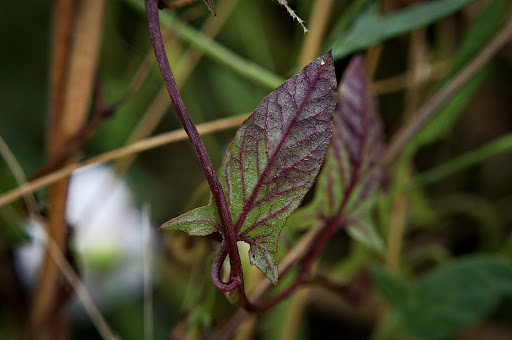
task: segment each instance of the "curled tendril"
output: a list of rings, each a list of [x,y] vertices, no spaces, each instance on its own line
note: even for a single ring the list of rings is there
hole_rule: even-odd
[[[224,241],[220,247],[214,259],[211,270],[211,275],[212,281],[216,288],[224,292],[228,292],[232,291],[238,287],[242,282],[241,278],[237,276],[234,277],[230,275],[230,279],[227,283],[223,282],[221,278],[221,269],[222,265],[228,254],[228,250]]]

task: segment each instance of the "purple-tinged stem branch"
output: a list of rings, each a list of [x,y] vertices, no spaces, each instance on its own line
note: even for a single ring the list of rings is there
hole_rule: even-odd
[[[310,274],[313,262],[325,247],[335,232],[337,230],[346,224],[347,221],[344,219],[343,215],[346,205],[354,187],[357,182],[357,177],[354,177],[346,191],[344,198],[337,212],[332,218],[326,219],[325,224],[315,242],[309,246],[307,251],[300,261],[301,261],[300,271],[298,276],[291,284],[278,294],[263,303],[253,303],[246,297],[245,292],[242,292],[242,299],[244,307],[251,312],[262,312],[270,308],[290,295],[307,280]]]
[[[296,279],[287,287],[279,293],[263,303],[253,303],[246,297],[245,293],[242,294],[243,304],[248,311],[260,313],[272,307],[286,298],[290,295],[305,282],[307,281],[311,273],[311,268],[314,261],[332,237],[335,231],[339,229],[343,223],[342,219],[336,217],[327,221],[320,234],[313,244],[311,245],[301,261],[300,271]]]
[[[194,148],[211,191],[218,210],[223,230],[224,241],[219,252],[222,250],[223,254],[218,255],[212,267],[212,278],[215,277],[214,282],[217,288],[223,291],[228,288],[235,289],[238,285],[243,284],[243,277],[242,268],[231,217],[227,202],[213,165],[195,125],[190,116],[177,87],[165,50],[160,29],[158,9],[159,4],[159,0],[145,0],[146,15],[149,33],[157,61],[167,89],[179,119],[183,126]],[[222,262],[226,257],[229,253],[231,268],[230,279],[227,284],[223,283],[220,278],[220,264],[216,262]],[[227,252],[225,251],[223,247],[227,248]]]

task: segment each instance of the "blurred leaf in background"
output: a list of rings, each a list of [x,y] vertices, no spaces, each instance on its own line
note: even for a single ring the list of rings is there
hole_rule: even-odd
[[[399,337],[423,339],[479,338],[483,339],[512,338],[512,266],[512,143],[511,94],[512,60],[508,35],[500,48],[467,78],[404,147],[397,163],[386,166],[367,213],[379,244],[377,253],[360,243],[371,240],[364,233],[351,238],[344,232],[335,233],[315,263],[315,275],[305,288],[263,315],[252,317],[237,327],[237,338],[304,339],[340,334],[351,339],[395,339]],[[356,50],[364,54],[367,85],[378,97],[386,144],[417,118],[416,114],[510,26],[511,2],[499,0],[380,0],[291,0],[287,2],[311,31],[307,34],[277,1],[215,0],[216,20],[201,0],[160,13],[167,51],[186,103],[195,123],[218,122],[220,118],[239,117],[253,111],[261,99],[302,67],[300,58],[311,53],[315,58],[332,48],[338,79]],[[120,184],[127,193],[128,201],[116,201],[116,190],[108,190],[87,203],[95,185],[108,189],[96,174],[82,191],[71,194],[82,211],[71,224],[83,224],[74,236],[87,236],[68,249],[78,273],[85,280],[84,263],[93,263],[97,270],[88,288],[110,327],[124,339],[139,339],[144,337],[144,293],[140,286],[142,227],[123,218],[95,225],[88,222],[115,217],[113,203],[120,204],[123,217],[138,216],[140,202],[150,202],[154,228],[210,194],[199,187],[205,182],[189,141],[185,139],[138,153],[132,161],[115,159],[100,168],[110,175],[121,176]],[[105,104],[112,104],[122,97],[134,78],[140,77],[140,85],[110,117],[104,119],[78,153],[81,160],[134,143],[137,139],[181,129],[166,95],[161,97],[162,82],[153,58],[141,0],[126,0],[107,2],[97,74]],[[0,24],[2,48],[0,55],[0,134],[30,180],[47,164],[45,145],[48,133],[48,112],[53,1],[4,2]],[[219,239],[215,235],[200,239],[171,232],[156,234],[154,248],[154,339],[177,335],[189,339],[208,338],[231,322],[238,309],[213,287],[208,273]],[[27,210],[21,198],[0,207],[0,338],[22,338],[34,290],[20,282],[13,255],[21,244],[27,246],[39,236],[27,232]],[[238,126],[222,124],[203,137],[215,167],[219,167]],[[94,339],[100,336],[78,302],[69,323],[69,339]],[[290,252],[308,231],[305,224],[295,228],[286,227],[279,240],[278,262]],[[0,198],[19,186],[4,160],[0,162]],[[114,240],[130,242],[130,256],[123,259],[101,247]],[[51,210],[44,187],[34,192],[43,216]],[[248,292],[263,279],[258,272],[245,266]],[[293,281],[299,270],[292,268],[291,274],[283,276],[271,296]],[[97,253],[77,250],[87,240],[99,247]],[[397,250],[394,266],[385,259],[391,248]],[[306,195],[304,207],[318,199],[311,194]],[[318,179],[314,191],[325,187],[324,179]],[[88,110],[91,119],[96,103],[94,99]],[[102,298],[102,287],[106,289],[114,294]],[[107,231],[100,243],[93,238]],[[305,54],[306,46],[318,46]],[[61,304],[64,315],[69,305]],[[134,286],[130,274],[138,277]]]
[[[459,259],[453,263],[449,263],[427,274],[410,284],[391,276],[380,268],[373,268],[373,275],[378,290],[388,300],[392,307],[392,312],[397,314],[397,330],[404,330],[415,339],[449,339],[456,335],[466,326],[490,313],[506,298],[512,297],[512,264],[508,261],[501,258],[482,255]]]

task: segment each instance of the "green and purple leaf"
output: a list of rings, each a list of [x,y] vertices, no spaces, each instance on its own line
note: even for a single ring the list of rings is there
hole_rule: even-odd
[[[319,176],[314,199],[309,205],[299,210],[290,218],[290,222],[298,227],[311,225],[318,219],[328,220],[336,218],[343,222],[345,226],[354,225],[366,230],[360,230],[363,234],[371,231],[363,221],[372,202],[372,197],[378,185],[380,176],[380,162],[383,152],[383,140],[382,125],[377,113],[376,102],[368,90],[364,75],[363,65],[364,61],[362,55],[357,55],[352,60],[344,74],[338,90],[338,100],[334,116],[333,138],[326,157],[324,166]]]
[[[332,135],[333,116],[336,100],[336,80],[331,52],[316,59],[262,100],[254,112],[241,126],[227,152],[223,163],[218,172],[220,182],[227,199],[237,240],[250,244],[250,256],[251,264],[255,265],[275,284],[278,278],[276,260],[278,237],[289,215],[298,207],[315,180],[325,157]],[[198,236],[222,230],[216,210],[211,202],[209,206],[195,209],[168,222],[161,227],[166,230],[181,230]]]
[[[333,113],[336,97],[336,82],[332,59],[329,53],[311,63],[268,96],[264,98],[250,118],[243,124],[229,149],[224,163],[219,172],[220,180],[224,187],[238,239],[249,243],[251,247],[249,254],[252,263],[258,266],[273,282],[277,282],[277,268],[275,262],[277,247],[277,239],[288,217],[299,205],[305,195],[312,185],[324,159],[331,137]]]

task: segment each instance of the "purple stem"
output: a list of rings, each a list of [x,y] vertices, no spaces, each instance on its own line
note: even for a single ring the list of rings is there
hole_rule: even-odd
[[[212,267],[212,279],[217,288],[224,291],[228,288],[234,289],[243,282],[243,277],[241,263],[236,242],[236,238],[228,205],[213,165],[195,125],[190,116],[177,87],[165,50],[161,34],[160,27],[158,9],[159,0],[145,0],[145,4],[148,28],[150,37],[158,64],[168,92],[179,119],[183,126],[194,148],[211,191],[218,210],[221,222],[224,241],[218,254]],[[227,284],[222,282],[220,278],[220,266],[229,253],[231,268],[230,279]]]
[[[263,303],[254,303],[250,302],[244,292],[242,295],[244,306],[248,311],[253,312],[261,313],[272,307],[289,296],[308,279],[311,269],[314,260],[323,249],[331,238],[336,230],[339,228],[342,223],[341,219],[336,217],[327,221],[323,231],[319,236],[315,243],[308,250],[301,262],[300,271],[297,278],[287,287],[279,293]]]
[[[346,221],[343,217],[343,213],[349,198],[355,186],[356,181],[355,176],[346,190],[344,198],[336,215],[331,218],[326,220],[326,224],[321,233],[302,259],[299,275],[291,284],[278,294],[264,302],[255,304],[249,301],[249,300],[246,296],[242,285],[242,297],[244,306],[248,311],[260,313],[272,307],[290,295],[302,284],[307,280],[314,260],[327,244],[332,237],[336,230],[345,225],[346,225]]]
[[[257,312],[262,312],[273,306],[287,297],[292,293],[303,283],[304,283],[310,274],[311,267],[314,260],[327,244],[332,237],[336,230],[346,225],[346,221],[343,217],[343,213],[356,182],[354,177],[346,190],[344,198],[336,215],[331,218],[326,220],[326,224],[321,233],[305,255],[301,261],[300,271],[298,277],[285,289],[278,294],[261,304],[252,304],[246,297],[244,300],[244,307],[250,311]]]

